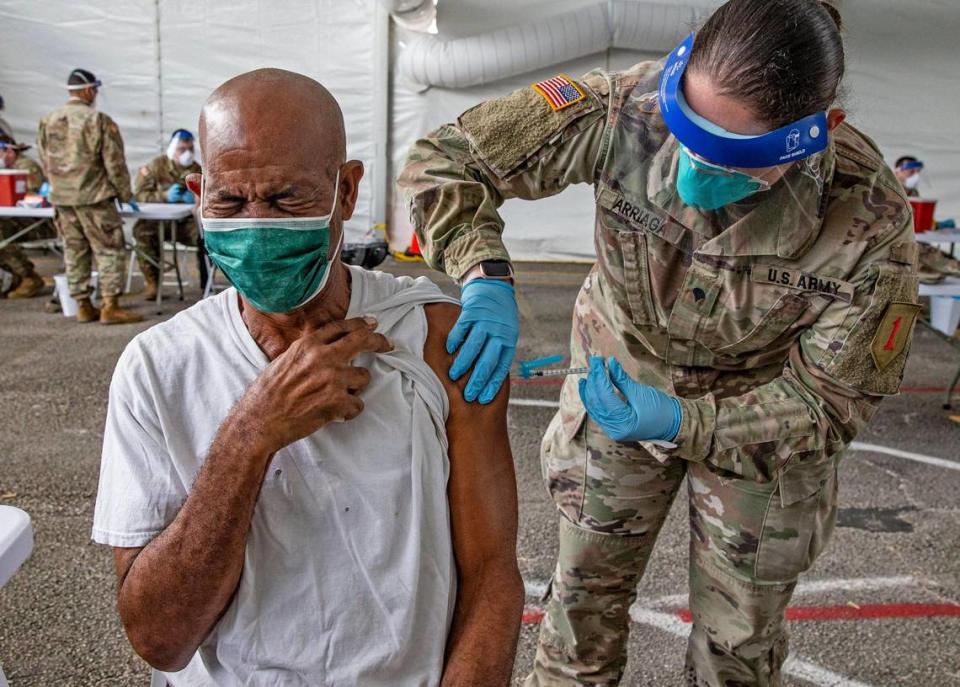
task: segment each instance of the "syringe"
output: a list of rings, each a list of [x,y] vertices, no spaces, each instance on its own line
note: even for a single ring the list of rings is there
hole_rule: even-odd
[[[533,370],[526,373],[531,377],[545,377],[564,376],[581,374],[585,374],[589,373],[589,367],[569,367],[571,368],[566,368],[542,370]]]

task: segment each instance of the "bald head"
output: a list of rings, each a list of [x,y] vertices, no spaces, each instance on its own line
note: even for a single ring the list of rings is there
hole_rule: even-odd
[[[230,79],[217,88],[206,101],[199,121],[199,137],[204,159],[205,198],[203,211],[206,216],[243,216],[326,215],[334,201],[333,185],[339,171],[341,182],[350,175],[344,167],[346,152],[344,125],[340,107],[329,91],[316,81],[303,75],[279,69],[268,68],[255,70]],[[349,167],[358,167],[354,187],[362,174],[361,163],[350,163]],[[341,185],[341,198],[351,196],[351,190]],[[346,218],[353,209],[340,203]]]
[[[269,147],[273,155],[291,162],[300,159],[338,164],[343,162],[346,152],[343,119],[339,105],[329,91],[318,82],[303,75],[279,69],[268,68],[251,71],[228,80],[214,91],[205,103],[200,119],[201,146],[208,161],[216,157],[221,150],[239,147]]]

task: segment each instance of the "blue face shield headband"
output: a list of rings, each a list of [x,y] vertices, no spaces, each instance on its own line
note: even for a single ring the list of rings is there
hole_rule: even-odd
[[[682,80],[694,43],[694,34],[690,34],[667,58],[661,79],[658,98],[662,116],[671,133],[685,146],[699,156],[716,164],[733,167],[750,168],[773,167],[809,157],[825,150],[828,144],[828,132],[826,112],[819,112],[765,134],[750,136],[729,132],[698,115],[689,108],[682,94]]]

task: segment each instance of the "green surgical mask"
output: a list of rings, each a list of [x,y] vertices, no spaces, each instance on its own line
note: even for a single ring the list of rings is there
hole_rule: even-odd
[[[206,250],[213,263],[222,271],[241,294],[260,311],[272,313],[290,312],[306,304],[322,291],[330,275],[330,265],[338,257],[342,235],[338,244],[330,249],[331,221],[337,202],[339,183],[338,172],[332,210],[324,217],[261,218],[201,218]]]
[[[730,204],[744,199],[758,192],[769,188],[769,184],[763,180],[735,170],[716,165],[695,157],[681,145],[676,184],[677,191],[685,204],[702,210],[713,211]]]

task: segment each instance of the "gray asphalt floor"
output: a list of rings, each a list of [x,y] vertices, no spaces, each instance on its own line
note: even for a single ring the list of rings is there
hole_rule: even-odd
[[[832,544],[802,581],[791,612],[791,658],[784,684],[855,687],[960,685],[960,555],[960,396],[952,411],[942,410],[942,390],[960,364],[960,354],[928,332],[918,329],[902,395],[886,400],[860,442],[910,453],[908,458],[870,449],[849,452],[841,465],[841,516]],[[129,299],[149,319],[141,325],[108,327],[85,325],[43,312],[43,299],[0,302],[0,501],[26,510],[33,519],[36,543],[33,556],[0,594],[0,661],[12,687],[117,685],[147,687],[150,671],[128,646],[114,609],[115,580],[110,552],[89,541],[109,380],[115,362],[129,338],[193,302],[199,296],[195,276],[184,303],[168,299],[160,316],[134,296]],[[551,575],[556,553],[556,515],[540,479],[538,448],[560,390],[558,384],[513,384],[512,398],[544,405],[511,405],[508,421],[517,469],[520,504],[519,561],[530,592],[515,670],[517,685],[533,663],[541,604],[536,595]],[[686,499],[681,490],[637,594],[625,685],[680,686],[684,652],[687,548]],[[521,359],[566,352],[573,302],[586,265],[520,264],[519,271],[523,336],[518,354]],[[381,268],[392,273],[429,274],[424,266],[387,262]],[[47,277],[57,269],[57,260],[43,256],[36,261]],[[432,275],[451,294],[457,290],[447,278]]]

